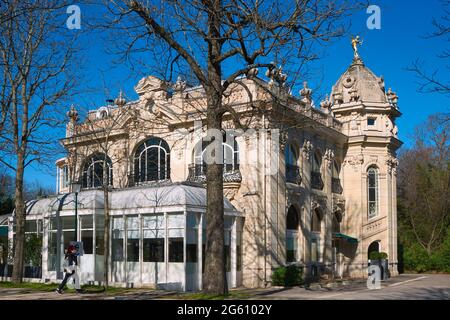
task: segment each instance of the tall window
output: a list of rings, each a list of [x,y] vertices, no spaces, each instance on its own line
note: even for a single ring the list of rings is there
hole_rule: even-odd
[[[371,218],[377,216],[378,212],[378,171],[376,168],[372,167],[368,169],[367,174],[367,182],[368,204],[368,217]]]
[[[159,214],[155,215],[145,215],[143,218],[143,262],[165,262],[164,251],[164,246],[166,233],[165,232],[165,219],[163,214]]]
[[[81,224],[81,240],[83,243],[83,248],[84,254],[93,254],[93,215],[82,215],[84,216],[80,216]]]
[[[321,231],[321,225],[322,217],[320,212],[316,209],[317,210],[313,210],[312,220],[311,231],[320,233]]]
[[[139,217],[135,216],[128,216],[126,220],[127,234],[127,262],[139,262],[139,243],[140,233],[139,235],[140,224]]]
[[[105,160],[105,154],[98,153],[91,156],[86,160],[83,167],[82,186],[84,188],[96,188],[100,187],[105,183],[111,186],[112,182],[112,173],[113,175],[111,159],[107,155]]]
[[[69,187],[69,169],[68,165],[64,165],[61,169],[61,188],[65,188]]]
[[[156,137],[151,137],[139,145],[135,153],[134,162],[134,178],[135,182],[159,181],[162,180],[170,179],[170,158],[169,147],[166,141]]]
[[[231,172],[239,170],[239,151],[238,144],[234,136],[232,145],[226,142],[226,135],[224,135],[222,145],[222,156],[224,168],[224,172]],[[204,174],[206,169],[206,164],[205,159],[206,155],[205,152],[208,152],[207,147],[211,142],[201,140],[194,149],[194,162],[196,166],[196,175]],[[201,149],[199,148],[201,144]],[[213,154],[209,156],[214,156]]]
[[[311,179],[311,186],[312,188],[322,190],[324,186],[323,180],[322,179],[320,170],[321,168],[321,156],[319,152],[318,151],[314,153],[314,154],[312,162]]]
[[[335,160],[333,161],[332,174],[332,192],[341,194],[343,190],[340,182],[339,175],[340,171],[340,167],[339,163]]]
[[[321,163],[321,156],[319,152],[315,152],[313,158],[312,171],[315,172],[320,173]]]
[[[299,219],[299,215],[297,211],[294,206],[291,206],[288,211],[286,219],[286,262],[294,262],[298,260],[298,237]]]
[[[298,165],[297,164],[297,155],[295,151],[294,146],[290,144],[285,150],[285,157],[286,177],[286,181],[288,182],[300,184],[301,180],[301,178]]]

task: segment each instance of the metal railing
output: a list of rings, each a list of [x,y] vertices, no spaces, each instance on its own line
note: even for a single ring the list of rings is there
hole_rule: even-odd
[[[202,164],[190,164],[188,167],[189,172],[188,173],[187,181],[194,182],[202,183],[206,183],[206,165]],[[224,183],[235,182],[240,183],[242,180],[242,176],[239,170],[226,170],[224,167],[223,180]]]
[[[286,165],[286,181],[292,183],[300,185],[302,181],[302,177],[301,176],[299,167],[295,165],[287,164]]]
[[[321,174],[320,172],[316,172],[312,171],[311,174],[311,187],[315,189],[322,190],[324,187],[324,183],[322,179]]]

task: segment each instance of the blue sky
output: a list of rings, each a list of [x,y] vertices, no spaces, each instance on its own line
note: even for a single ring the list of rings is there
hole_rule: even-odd
[[[383,75],[387,88],[392,87],[399,97],[399,107],[403,115],[396,121],[399,128],[399,138],[404,142],[406,147],[410,145],[410,137],[415,126],[424,121],[428,115],[438,112],[449,111],[449,97],[433,94],[422,94],[417,92],[417,80],[413,74],[404,69],[418,58],[425,61],[430,71],[441,68],[440,75],[448,80],[449,75],[445,71],[445,63],[434,56],[443,50],[445,43],[440,39],[426,39],[422,37],[432,30],[431,21],[433,17],[439,17],[442,13],[439,0],[420,1],[387,1],[374,0],[370,3],[381,7],[381,30],[369,30],[366,26],[366,21],[369,15],[363,10],[352,17],[351,33],[360,35],[364,42],[359,51],[366,65],[377,75]],[[105,52],[105,48],[110,40],[106,40],[97,32],[83,35],[82,41],[87,59],[79,62],[81,67],[85,70],[86,80],[82,81],[89,90],[73,102],[89,109],[104,104],[106,99],[116,97],[121,88],[129,99],[137,98],[133,88],[142,76],[132,72],[127,65],[118,65],[113,62],[115,58]],[[314,63],[313,68],[320,71],[316,79],[309,79],[310,87],[320,86],[320,93],[330,91],[331,87],[352,61],[352,52],[349,36],[333,42],[325,49],[323,58]],[[25,179],[29,182],[38,181],[45,186],[55,188],[55,172],[34,167],[27,170]],[[62,138],[65,130],[60,129]],[[82,27],[83,25],[83,6],[82,11]],[[67,32],[78,32],[76,29]]]

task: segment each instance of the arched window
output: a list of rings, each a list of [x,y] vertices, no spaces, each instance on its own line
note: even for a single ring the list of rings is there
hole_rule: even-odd
[[[321,154],[317,151],[316,151],[313,156],[311,172],[311,186],[312,188],[322,190],[324,186],[324,184],[321,175],[321,165],[322,159]]]
[[[368,205],[368,217],[370,218],[374,217],[378,215],[378,172],[377,168],[372,167],[368,169],[367,174],[367,183]]]
[[[312,220],[311,229],[312,232],[321,232],[321,225],[322,217],[321,213],[318,209],[314,209],[316,210],[313,210]]]
[[[286,218],[286,262],[293,262],[298,261],[298,238],[299,220],[299,216],[298,212],[294,206],[291,206],[288,211]]]
[[[82,179],[82,188],[96,188],[101,187],[105,183],[108,185],[112,185],[113,174],[112,167],[112,163],[109,157],[101,153],[97,153],[87,158],[83,166]]]
[[[335,160],[333,160],[332,175],[332,192],[335,193],[341,194],[343,190],[342,186],[341,185],[339,176],[340,172],[340,167],[339,163]]]
[[[297,158],[298,160],[297,154],[293,145],[289,144],[285,149],[285,159],[286,177],[286,181],[292,183],[300,184],[301,182],[301,177],[298,165],[297,164]]]
[[[239,149],[238,144],[235,137],[233,137],[233,142],[231,146],[226,140],[226,135],[224,135],[222,145],[222,150],[224,169],[224,173],[239,171]],[[204,175],[206,172],[205,152],[207,151],[207,146],[212,142],[201,140],[195,147],[193,153],[195,168],[195,176]]]
[[[136,150],[134,158],[134,179],[136,183],[139,183],[153,181],[158,181],[170,179],[170,158],[169,147],[166,141],[157,137],[151,137],[140,144]]]

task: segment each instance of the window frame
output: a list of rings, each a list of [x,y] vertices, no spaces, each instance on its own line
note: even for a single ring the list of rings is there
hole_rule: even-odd
[[[140,143],[137,147],[133,157],[134,169],[134,179],[136,183],[142,183],[156,181],[170,180],[170,150],[169,146],[165,140],[158,137],[152,136]],[[157,155],[157,160],[155,164],[149,163],[147,162],[151,161],[151,149],[156,149]],[[150,170],[154,164],[158,167],[156,169],[157,179],[153,179],[148,175],[154,171]],[[164,166],[162,164],[162,159],[161,155],[163,152],[164,158]],[[161,169],[164,167],[164,171]]]
[[[372,219],[378,216],[379,212],[379,172],[378,168],[374,167],[369,167],[367,171],[366,185],[367,199],[367,215],[368,219]],[[371,187],[371,181],[370,183],[371,177],[373,175],[374,182],[374,186]],[[371,198],[371,190],[374,190],[374,198],[372,201]],[[374,208],[373,213],[371,211],[371,204],[374,204]]]

